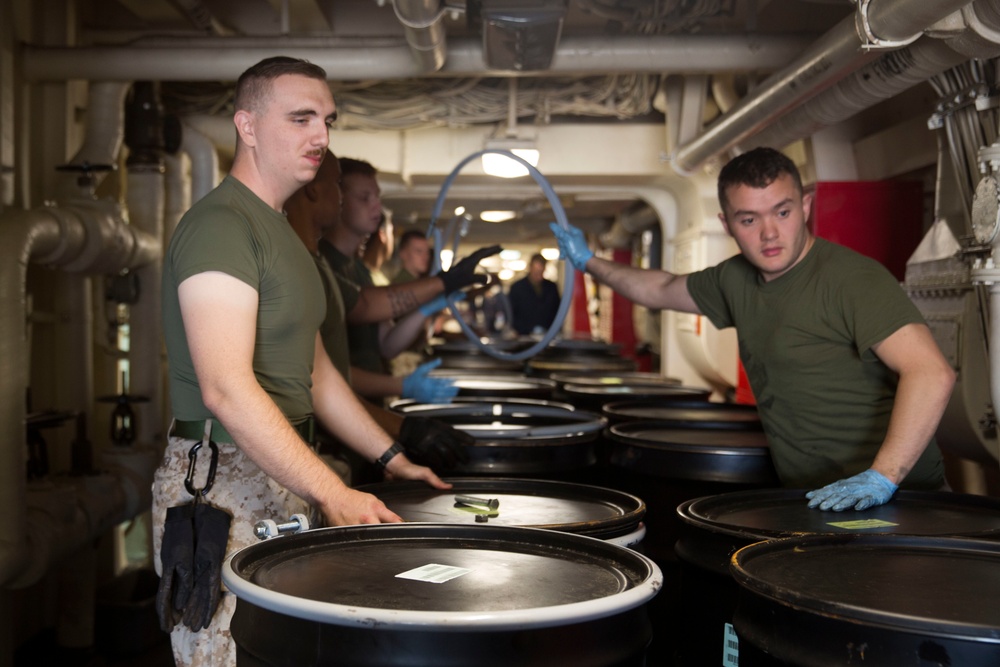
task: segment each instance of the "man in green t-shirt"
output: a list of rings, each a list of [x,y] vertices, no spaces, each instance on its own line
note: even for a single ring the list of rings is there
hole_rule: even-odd
[[[331,526],[401,521],[377,497],[348,488],[311,448],[308,441],[314,415],[340,439],[395,478],[422,480],[439,488],[449,488],[428,468],[413,464],[356,400],[325,352],[318,332],[326,309],[322,283],[310,256],[281,213],[286,199],[314,177],[323,160],[336,110],[323,69],[307,62],[278,56],[263,61],[245,71],[236,84],[234,121],[238,139],[232,169],[221,185],[194,205],[177,226],[165,257],[162,283],[164,335],[168,356],[173,422],[163,460],[155,474],[153,489],[154,561],[162,580],[156,603],[162,625],[170,631],[176,665],[235,665],[235,647],[229,629],[236,597],[222,589],[219,575],[224,555],[257,542],[253,524],[260,519],[284,520],[313,506]],[[202,455],[192,487],[206,491],[192,518],[184,512],[194,501],[184,480]],[[214,469],[214,482],[209,489],[203,473]],[[217,452],[217,460],[209,466],[208,451]]]
[[[863,509],[888,502],[899,485],[922,490],[945,487],[941,454],[932,439],[954,386],[955,373],[941,353],[921,315],[888,271],[875,261],[812,235],[807,225],[812,196],[804,195],[799,171],[787,157],[773,149],[759,148],[734,158],[721,171],[718,184],[721,221],[742,252],[716,266],[687,275],[629,267],[594,257],[580,229],[552,226],[564,257],[619,293],[644,306],[706,315],[718,328],[737,327],[741,357],[753,389],[778,475],[785,486],[818,488],[806,494],[810,506],[825,510]]]

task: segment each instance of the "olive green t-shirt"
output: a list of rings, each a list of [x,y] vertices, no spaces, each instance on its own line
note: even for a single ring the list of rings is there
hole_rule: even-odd
[[[388,373],[388,367],[381,355],[379,340],[379,324],[374,323],[359,325],[347,325],[351,365],[373,373]],[[326,240],[321,240],[319,246],[320,252],[334,272],[359,288],[374,286],[370,274],[360,259],[347,257]],[[357,293],[351,294],[351,290],[347,289],[342,285],[342,294],[347,312],[351,310],[357,301]]]
[[[925,322],[893,276],[881,264],[854,251],[818,238],[806,257],[787,273],[767,283],[742,254],[687,277],[688,290],[701,311],[719,328],[737,327],[740,355],[760,411],[775,466],[783,485],[791,487],[815,487],[862,472],[870,466],[885,437],[899,377],[880,361],[871,348],[906,324]],[[943,483],[943,466],[938,446],[933,440],[901,486],[937,490]]]
[[[347,327],[345,317],[346,311],[342,294],[345,290],[357,294],[358,288],[340,276],[336,275],[322,255],[313,256],[319,270],[327,300],[326,316],[320,328],[320,332],[324,347],[333,364],[345,379],[350,383],[350,355],[347,336]]]
[[[283,215],[273,210],[234,177],[228,175],[218,187],[195,204],[183,217],[172,237],[164,261],[162,286],[163,328],[169,363],[169,377],[173,417],[183,420],[197,420],[212,417],[203,402],[183,326],[178,299],[178,286],[189,277],[208,271],[224,272],[249,285],[258,292],[258,308],[253,359],[253,368],[257,381],[291,422],[298,423],[312,413],[311,382],[316,334],[325,315],[326,303],[320,278],[307,250]],[[224,329],[228,323],[221,318],[215,325]]]

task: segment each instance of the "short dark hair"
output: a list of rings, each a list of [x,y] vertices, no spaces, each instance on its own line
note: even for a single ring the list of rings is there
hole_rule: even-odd
[[[352,158],[341,157],[339,160],[342,174],[342,178],[352,174],[358,174],[370,177],[376,177],[377,171],[374,166],[366,161]]]
[[[305,60],[283,56],[276,56],[262,60],[242,73],[237,81],[234,102],[235,110],[258,111],[270,92],[271,83],[280,76],[287,75],[298,75],[326,82],[327,76],[324,69]]]
[[[403,233],[398,244],[398,250],[404,250],[411,241],[418,238],[425,239],[427,238],[425,233],[419,230],[411,229]]]
[[[724,214],[728,204],[726,193],[731,186],[744,185],[759,189],[765,188],[785,173],[791,176],[800,195],[803,191],[801,176],[794,162],[780,151],[766,147],[759,147],[733,158],[722,169],[718,178],[718,198]]]
[[[539,253],[536,253],[531,256],[529,263],[529,266],[537,262],[541,263],[544,267],[547,263],[547,261],[543,255]]]

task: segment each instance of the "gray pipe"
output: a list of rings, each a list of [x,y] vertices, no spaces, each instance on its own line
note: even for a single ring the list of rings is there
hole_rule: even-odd
[[[397,17],[404,26],[404,32],[411,51],[419,66],[425,72],[437,72],[444,66],[447,58],[446,33],[443,23],[443,14],[440,0],[392,0]]]
[[[22,48],[23,74],[28,82],[63,81],[71,79],[233,81],[250,65],[276,53],[306,59],[324,68],[331,80],[416,78],[429,75],[415,63],[407,46],[396,40],[366,45],[359,41],[303,39],[285,40],[204,39],[148,40],[127,46],[97,47],[50,47],[26,45]],[[795,58],[813,39],[808,35],[764,34],[753,36],[697,36],[685,35],[570,38],[561,39],[550,69],[540,74],[560,75],[629,72],[662,73],[711,73],[721,70],[740,72],[777,69]],[[489,70],[484,65],[481,42],[468,38],[449,41],[447,61],[436,76],[503,76],[515,73]]]
[[[929,79],[972,58],[992,58],[1000,55],[1000,45],[994,40],[1000,37],[996,32],[1000,26],[1000,14],[988,11],[987,5],[1000,5],[996,0],[979,1],[963,9],[962,14],[966,18],[967,28],[954,37],[942,40],[924,37],[908,47],[887,54],[843,80],[836,86],[818,95],[808,104],[799,107],[744,143],[746,149],[758,146],[783,146],[851,117],[857,113]]]
[[[714,155],[735,147],[756,132],[768,126],[776,119],[880,56],[882,51],[864,51],[857,18],[853,16],[845,19],[816,42],[790,65],[767,79],[752,95],[745,98],[728,113],[721,117],[696,139],[680,147],[674,156],[673,165],[680,174],[689,174]],[[897,41],[915,37],[933,24],[969,4],[969,0],[940,0],[934,3],[923,0],[880,0],[869,5],[869,24],[873,33],[881,39]]]
[[[0,377],[0,506],[5,509],[7,521],[0,535],[0,587],[17,580],[30,564],[35,571],[45,554],[62,553],[75,539],[77,548],[84,543],[65,531],[51,531],[51,537],[59,545],[27,541],[25,462],[24,456],[26,401],[26,390],[30,382],[28,344],[25,327],[27,275],[27,263],[42,260],[50,266],[62,268],[72,266],[81,271],[94,271],[95,267],[113,273],[125,268],[136,269],[159,255],[159,241],[131,228],[109,202],[80,202],[80,206],[60,209],[40,208],[27,211],[6,211],[0,222],[0,356],[7,365]],[[36,524],[35,533],[49,534]]]

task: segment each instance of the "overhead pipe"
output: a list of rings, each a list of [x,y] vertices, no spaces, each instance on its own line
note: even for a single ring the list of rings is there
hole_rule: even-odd
[[[446,76],[502,76],[515,74],[486,69],[481,41],[471,38],[449,40],[445,65],[433,75],[416,65],[408,47],[399,40],[370,41],[318,38],[274,39],[240,39],[191,38],[164,40],[141,40],[125,46],[80,47],[24,46],[22,52],[23,74],[27,82],[62,81],[75,79],[127,81],[138,80],[235,81],[248,66],[276,53],[306,59],[324,68],[332,80],[358,79],[377,80]],[[621,71],[662,74],[666,70],[679,73],[712,73],[722,70],[741,72],[776,70],[795,58],[815,37],[806,35],[762,34],[723,36],[699,35],[674,35],[561,38],[550,69],[532,75],[582,75],[613,74]]]
[[[599,235],[598,239],[602,248],[630,248],[635,236],[659,224],[659,215],[650,205],[642,205],[641,207],[621,213],[617,216],[609,230]]]
[[[961,10],[963,27],[947,38],[923,37],[912,45],[901,50],[887,54],[843,80],[836,86],[818,95],[807,105],[803,105],[780,119],[763,131],[750,138],[744,147],[767,146],[781,147],[842,121],[884,100],[889,99],[918,84],[973,58],[986,59],[1000,57],[1000,0],[979,0]]]
[[[682,175],[690,174],[713,156],[733,148],[783,115],[877,58],[884,49],[898,49],[917,39],[927,28],[969,4],[971,0],[940,0],[934,3],[923,0],[873,0],[860,3],[856,14],[843,20],[819,39],[788,66],[771,76],[730,111],[718,119],[697,138],[680,147],[671,158],[674,169]]]
[[[413,56],[421,70],[425,72],[437,72],[444,66],[447,58],[446,33],[443,23],[444,10],[440,0],[391,0],[397,18],[403,25],[406,39]]]

